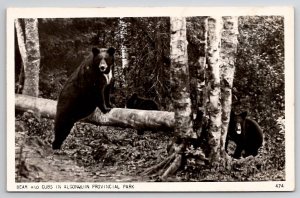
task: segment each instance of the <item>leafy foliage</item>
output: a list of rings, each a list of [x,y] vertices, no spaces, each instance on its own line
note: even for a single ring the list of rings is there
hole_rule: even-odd
[[[270,120],[269,119],[273,117],[278,117],[282,115],[285,106],[284,105],[284,34],[283,17],[269,16],[271,17],[260,17],[239,17],[239,40],[238,55],[236,65],[236,73],[234,82],[234,86],[236,90],[234,94],[238,100],[236,103],[240,105],[239,108],[250,111],[254,117],[257,117],[266,121],[262,124],[269,124]]]
[[[281,170],[284,166],[285,162],[284,132],[283,128],[282,120],[284,120],[285,100],[284,93],[285,89],[284,66],[284,18],[277,16],[256,16],[252,17],[239,17],[239,43],[235,77],[234,82],[235,94],[234,108],[239,111],[243,111],[247,110],[253,118],[255,118],[263,129],[265,138],[264,156],[268,162]]]

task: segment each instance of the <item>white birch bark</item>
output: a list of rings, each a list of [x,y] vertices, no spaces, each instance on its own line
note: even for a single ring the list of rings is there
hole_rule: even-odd
[[[171,25],[171,47],[170,51],[171,63],[171,78],[172,96],[175,114],[175,136],[183,138],[196,138],[196,133],[194,133],[192,129],[191,114],[191,102],[189,90],[189,76],[187,51],[186,28],[186,19],[183,17],[171,17],[170,21]]]
[[[238,17],[223,17],[223,22],[224,22],[221,41],[222,39],[220,55],[221,59],[220,62],[221,80],[222,114],[222,130],[220,142],[221,151],[221,155],[224,156],[225,154],[225,145],[228,128],[228,126],[230,119],[230,115],[232,100],[232,90],[235,68],[235,64],[237,48],[238,40],[237,41],[238,29]]]
[[[127,35],[127,25],[125,21],[124,23],[122,16],[119,21],[120,32],[121,44],[121,53],[122,63],[122,67],[123,69],[128,67],[129,62],[128,51],[128,50],[125,44],[123,43],[125,43],[125,39]]]
[[[220,156],[220,149],[221,127],[222,122],[221,119],[221,115],[220,90],[220,59],[219,61],[220,53],[221,32],[222,28],[222,17],[209,17],[207,24],[207,48],[208,72],[208,97],[209,101],[207,105],[207,113],[210,119],[209,136],[210,137],[209,141],[209,145],[211,149],[210,158],[212,163],[218,163]]]
[[[23,94],[37,97],[39,92],[39,79],[40,57],[39,43],[38,26],[38,20],[33,18],[30,19],[24,19],[25,23],[25,35],[26,39],[25,41],[26,53],[22,52],[24,56],[25,57],[21,59],[24,60],[24,70],[25,78],[24,85]],[[24,48],[21,43],[22,49]]]
[[[25,67],[24,63],[27,63],[27,56],[25,44],[25,38],[24,33],[22,28],[20,19],[15,19],[15,24],[17,36],[18,45],[21,56],[23,67]]]

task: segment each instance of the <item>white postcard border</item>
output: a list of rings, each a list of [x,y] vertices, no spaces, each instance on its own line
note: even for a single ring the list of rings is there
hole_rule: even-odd
[[[6,68],[7,74],[7,191],[41,191],[45,192],[58,191],[78,191],[82,192],[87,191],[111,191],[115,192],[128,191],[143,192],[154,191],[165,192],[190,191],[293,191],[295,188],[295,135],[294,110],[295,106],[294,79],[294,11],[293,7],[121,7],[116,7],[112,8],[9,8],[7,11],[7,64]],[[244,16],[247,15],[277,15],[284,16],[285,20],[285,28],[284,30],[285,40],[285,121],[286,181],[250,182],[146,182],[137,182],[124,183],[114,182],[96,183],[99,185],[118,185],[120,189],[114,188],[94,189],[90,189],[95,183],[72,183],[68,182],[42,183],[15,183],[15,113],[14,102],[15,98],[14,89],[14,19],[19,18],[61,18],[78,17],[82,18],[87,17],[139,17],[162,16]],[[60,189],[43,189],[43,185],[52,185],[53,188],[57,185],[67,186],[76,185],[89,185],[90,188],[80,189],[70,189],[66,188]],[[123,188],[123,185],[134,184],[134,189]],[[27,185],[29,189],[23,189],[21,185]]]

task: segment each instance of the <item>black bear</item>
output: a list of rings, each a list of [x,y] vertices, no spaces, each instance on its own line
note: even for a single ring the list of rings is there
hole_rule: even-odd
[[[53,149],[60,149],[63,142],[69,134],[75,122],[93,113],[97,106],[104,113],[110,112],[111,106],[109,102],[110,82],[113,76],[112,72],[114,63],[114,58],[115,48],[92,48],[92,52],[90,56],[84,60],[78,68],[74,71],[65,84],[60,94],[58,100],[54,131],[55,129],[55,137],[52,146]]]
[[[159,110],[158,107],[158,105],[152,100],[139,97],[135,92],[127,101],[126,104],[126,108],[132,109],[149,110]],[[137,131],[138,135],[142,135],[144,132],[145,131],[140,129]]]
[[[132,109],[149,110],[159,110],[158,107],[158,105],[152,100],[139,97],[135,92],[127,101],[126,106],[126,108]]]
[[[227,152],[228,141],[231,140],[235,142],[236,143],[236,147],[235,151],[233,155],[234,158],[240,158],[242,154],[243,150],[244,152],[243,157],[246,157],[251,155],[255,157],[258,153],[258,149],[262,146],[263,140],[263,134],[262,130],[258,124],[257,123],[257,122],[249,118],[247,118],[247,112],[244,112],[238,115],[237,115],[233,112],[231,112],[230,116],[230,120],[228,130],[225,146]]]

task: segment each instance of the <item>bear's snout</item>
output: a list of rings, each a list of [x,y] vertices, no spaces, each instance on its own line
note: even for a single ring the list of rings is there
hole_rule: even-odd
[[[100,66],[100,71],[105,71],[106,67],[104,66]]]

